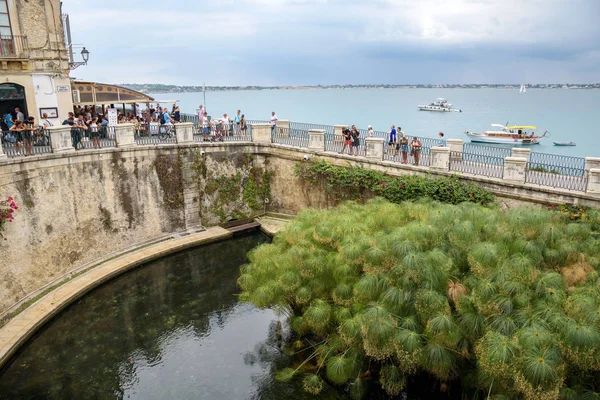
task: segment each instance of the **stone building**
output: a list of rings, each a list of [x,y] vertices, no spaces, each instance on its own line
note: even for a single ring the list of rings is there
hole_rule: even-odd
[[[65,40],[65,28],[59,0],[0,0],[0,114],[3,118],[8,112],[13,112],[15,107],[19,107],[25,116],[34,116],[38,122],[42,113],[47,112],[53,124],[58,124],[72,110],[73,104],[69,75],[70,68],[73,64]]]

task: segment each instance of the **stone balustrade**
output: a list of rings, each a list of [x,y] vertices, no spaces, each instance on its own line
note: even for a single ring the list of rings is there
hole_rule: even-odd
[[[529,148],[518,147],[511,149],[511,157],[505,157],[499,165],[498,157],[494,155],[494,162],[485,165],[485,155],[469,154],[462,139],[447,139],[447,147],[430,146],[424,156],[429,158],[429,167],[419,165],[418,169],[428,168],[437,173],[451,173],[468,176],[473,175],[488,179],[499,179],[513,184],[547,186],[596,195],[600,195],[600,157],[586,157],[585,162],[585,170],[581,169],[580,175],[561,172],[561,165],[551,165],[552,171],[548,166],[531,161],[531,152]],[[333,125],[333,135],[324,129],[300,129],[296,126],[294,136],[290,135],[290,120],[278,120],[275,129],[268,123],[254,123],[248,128],[252,135],[242,137],[238,135],[223,137],[223,141],[248,141],[263,145],[284,144],[288,146],[305,148],[316,154],[338,152],[342,145],[341,134],[347,125]],[[199,141],[196,135],[196,128],[192,122],[174,124],[174,134],[167,140],[153,136],[138,138],[133,124],[119,124],[113,128],[116,147],[125,148],[148,145],[160,145],[193,144]],[[57,126],[48,128],[52,153],[67,154],[74,152],[70,126]],[[372,161],[384,161],[385,139],[381,137],[365,137],[364,147],[361,151],[365,159]],[[11,153],[7,156],[0,145],[0,163],[11,160]],[[577,170],[565,164],[565,171]],[[304,136],[299,137],[297,131],[304,132]],[[83,151],[95,151],[90,148]],[[412,169],[417,167],[405,166]]]

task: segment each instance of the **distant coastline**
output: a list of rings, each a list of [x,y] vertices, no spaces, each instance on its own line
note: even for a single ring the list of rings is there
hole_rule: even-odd
[[[294,86],[206,86],[206,91],[212,92],[221,91],[275,90],[336,89],[353,89],[357,88],[380,89],[413,89],[418,88],[441,89],[461,88],[464,89],[484,89],[488,88],[511,89],[518,89],[522,84],[451,84],[437,85],[431,84],[411,85],[376,84],[378,85],[316,85]],[[190,86],[158,84],[146,84],[126,83],[120,85],[144,93],[180,93],[203,92],[203,86]],[[600,83],[586,84],[528,84],[526,88],[541,89],[600,89]]]

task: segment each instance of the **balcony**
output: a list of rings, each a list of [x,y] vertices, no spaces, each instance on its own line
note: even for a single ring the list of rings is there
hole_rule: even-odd
[[[27,40],[27,36],[15,35],[0,35],[0,59],[24,59],[29,57],[29,49]]]

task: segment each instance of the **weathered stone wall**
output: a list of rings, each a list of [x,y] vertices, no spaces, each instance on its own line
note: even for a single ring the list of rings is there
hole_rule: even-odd
[[[153,238],[202,226],[208,227],[233,219],[249,217],[264,210],[266,198],[268,211],[294,214],[307,207],[325,208],[334,205],[323,188],[307,186],[294,175],[294,163],[303,161],[306,150],[271,144],[262,145],[245,143],[203,144],[152,146],[77,152],[68,156],[48,155],[0,162],[0,197],[13,196],[20,206],[15,221],[7,225],[6,240],[0,240],[0,312],[26,296],[75,268],[113,252]],[[496,193],[505,208],[534,203],[549,204],[579,204],[600,208],[600,196],[516,184],[488,178],[464,177]],[[317,157],[338,165],[357,164],[392,174],[448,175],[444,172],[427,172],[388,162],[353,159],[333,153],[313,153]]]

